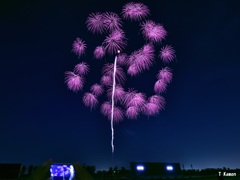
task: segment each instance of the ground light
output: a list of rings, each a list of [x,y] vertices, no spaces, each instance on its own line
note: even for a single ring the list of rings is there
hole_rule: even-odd
[[[167,167],[166,165],[166,170],[169,171],[173,171],[173,166],[169,165]]]
[[[144,171],[144,166],[143,165],[139,165],[136,167],[137,171]]]

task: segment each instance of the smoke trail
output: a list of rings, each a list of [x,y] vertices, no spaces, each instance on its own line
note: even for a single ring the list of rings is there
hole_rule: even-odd
[[[118,56],[115,56],[114,65],[113,77],[113,81],[112,96],[112,104],[111,119],[111,126],[112,136],[111,143],[112,149],[112,153],[114,153],[114,143],[113,145],[114,137],[114,132],[113,123],[114,107],[114,101],[115,87],[116,83],[115,79],[116,73],[117,57]]]

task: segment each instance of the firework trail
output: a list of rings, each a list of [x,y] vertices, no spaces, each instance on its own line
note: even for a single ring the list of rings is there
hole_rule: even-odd
[[[115,89],[116,83],[116,78],[115,80],[116,72],[117,57],[116,55],[114,62],[114,67],[113,78],[113,82],[112,97],[112,103],[111,118],[111,125],[112,137],[111,144],[112,148],[112,152],[114,152],[114,143],[113,145],[114,137],[114,133],[113,122],[114,118],[113,120],[114,116],[113,118],[114,112],[114,103],[115,105],[114,100]]]
[[[157,115],[159,111],[164,109],[165,101],[161,94],[165,92],[172,79],[172,70],[167,66],[161,69],[156,76],[157,80],[154,85],[153,89],[154,95],[147,97],[145,94],[134,89],[125,90],[123,86],[126,79],[125,71],[130,76],[136,76],[151,68],[153,64],[155,56],[155,47],[160,44],[162,45],[166,38],[167,32],[162,25],[151,20],[147,19],[150,13],[149,7],[141,3],[130,2],[124,5],[121,14],[122,18],[117,14],[113,12],[108,12],[102,13],[98,12],[90,14],[86,22],[87,29],[92,33],[101,35],[106,34],[106,38],[101,45],[97,46],[93,52],[95,59],[100,60],[107,54],[115,56],[114,62],[105,64],[102,69],[102,76],[99,83],[96,83],[92,85],[89,92],[84,93],[82,101],[83,100],[84,105],[92,109],[100,104],[98,98],[106,92],[107,101],[102,103],[100,109],[101,113],[111,121],[111,128],[112,136],[111,141],[112,153],[114,153],[114,124],[118,123],[124,119],[124,116],[129,119],[137,119],[141,113],[150,116]],[[129,55],[122,52],[127,45],[125,34],[122,28],[122,19],[127,20],[140,22],[141,31],[146,43],[142,48],[136,50]],[[73,72],[69,71],[65,72],[65,81],[69,89],[75,92],[82,90],[85,82],[85,77],[89,71],[89,65],[85,62],[81,62],[75,66]],[[164,65],[171,63],[175,57],[175,51],[171,45],[164,45],[159,51],[159,56]],[[72,50],[79,58],[84,54],[87,47],[85,41],[77,37],[73,44]]]

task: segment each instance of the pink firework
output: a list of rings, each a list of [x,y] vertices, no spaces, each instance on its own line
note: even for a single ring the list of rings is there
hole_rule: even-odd
[[[115,86],[114,99],[117,101],[122,101],[125,94],[124,88],[119,85],[117,85]],[[107,90],[107,96],[110,100],[112,97],[113,89],[111,86],[111,88]]]
[[[148,16],[150,11],[148,8],[148,7],[141,3],[137,3],[132,2],[128,3],[123,7],[122,13],[124,18],[127,19],[136,20],[140,20]]]
[[[74,72],[79,75],[81,76],[82,75],[86,75],[89,71],[89,66],[84,62],[82,62],[78,64],[74,67]]]
[[[156,94],[160,94],[166,91],[167,84],[166,83],[163,79],[159,79],[155,84],[154,86],[154,90]]]
[[[102,85],[107,86],[111,86],[113,81],[112,80],[112,76],[104,75],[102,76],[100,81]]]
[[[108,116],[108,118],[111,113],[112,108],[111,103],[107,101],[108,102],[104,102],[101,106],[101,112],[104,116]]]
[[[103,85],[100,85],[96,83],[95,84],[91,86],[91,90],[92,94],[96,96],[97,97],[103,94],[104,90],[102,86]]]
[[[123,83],[125,81],[126,77],[124,71],[121,67],[117,66],[116,69],[116,79],[117,83]],[[105,76],[113,77],[111,76],[113,76],[114,68],[114,64],[105,64],[102,70],[102,74]]]
[[[148,70],[151,66],[153,62],[154,58],[154,47],[152,45],[148,44],[146,45],[145,45],[139,50],[135,51],[129,56],[128,61],[129,68],[128,69],[128,74],[132,76],[134,76],[140,73],[144,70]]]
[[[138,113],[143,110],[144,105],[146,102],[146,96],[142,93],[140,93],[133,89],[129,89],[129,90],[130,91],[126,92],[123,103],[126,108],[128,109],[130,107],[136,107],[138,111]]]
[[[145,44],[147,45],[144,45],[142,49],[142,53],[147,54],[148,58],[150,59],[154,58],[154,53],[155,51],[153,45],[149,44]]]
[[[72,72],[68,71],[65,74],[65,82],[66,82],[69,89],[75,92],[81,90],[83,87],[84,83],[84,79],[78,75]]]
[[[104,102],[101,107],[101,113],[105,116],[107,116],[110,121],[111,119],[112,106],[110,102]],[[113,116],[114,123],[117,123],[123,120],[124,116],[124,114],[123,110],[119,107],[114,106],[114,115],[113,113],[114,118]]]
[[[139,71],[136,65],[137,64],[133,64],[129,66],[127,72],[129,75],[134,76],[138,75],[139,73]]]
[[[121,122],[122,121],[124,117],[124,113],[122,109],[119,107],[114,106],[113,113],[113,123],[116,123],[114,124]],[[111,118],[111,112],[108,116],[108,118],[111,122],[112,119]]]
[[[127,108],[126,113],[126,117],[130,119],[137,119],[138,116],[140,112],[139,113],[139,108],[134,106],[131,106]]]
[[[77,37],[72,46],[73,49],[71,50],[79,57],[83,54],[84,54],[86,48],[86,44],[85,43],[82,39],[78,38]]]
[[[164,109],[165,101],[166,100],[162,97],[157,95],[154,95],[150,97],[149,96],[148,103],[147,102],[144,106],[144,114],[148,115],[149,116],[157,115],[158,114],[160,110]]]
[[[154,96],[149,97],[148,101],[150,102],[148,103],[153,103],[159,106],[160,109],[163,109],[165,104],[165,100],[162,96],[158,95],[152,95]]]
[[[83,102],[85,106],[91,108],[92,109],[98,105],[98,101],[95,95],[91,93],[85,93],[83,97]]]
[[[155,42],[156,43],[161,41],[166,38],[167,32],[162,25],[156,23],[150,20],[148,21],[147,21],[142,24],[142,28],[141,28],[143,35],[145,38],[146,39],[152,42]]]
[[[166,67],[159,71],[158,75],[157,73],[157,78],[159,79],[163,79],[166,83],[170,83],[172,79],[172,71],[171,73],[172,70],[170,68]]]
[[[160,53],[159,55],[164,63],[168,63],[172,62],[175,57],[175,51],[172,46],[168,45],[167,45],[162,48],[161,49]]]
[[[127,63],[127,57],[128,59],[127,54],[123,53],[121,53],[120,55],[119,53],[117,60],[117,64],[121,66],[125,66]]]
[[[148,115],[146,116],[150,116],[157,115],[159,113],[160,109],[160,108],[157,104],[151,103],[146,103],[144,107],[144,114]]]
[[[136,60],[135,62],[139,70],[140,71],[144,70],[148,70],[151,66],[153,62],[154,58],[154,47],[151,45],[148,44],[146,45],[141,49],[139,51],[136,56]]]
[[[126,107],[129,107],[131,105],[127,104],[134,98],[137,93],[137,91],[131,88],[132,89],[129,89],[126,93],[124,97],[124,103]]]
[[[122,25],[122,23],[120,17],[115,13],[111,12],[108,12],[104,13],[104,23],[107,28],[111,31],[118,29],[120,29]]]
[[[125,101],[126,107],[130,107],[133,106],[141,109],[146,102],[146,98],[144,94],[142,93],[134,93],[130,92],[130,94],[127,94],[125,98]]]
[[[105,48],[108,53],[112,55],[113,54],[117,54],[118,51],[122,51],[125,46],[126,46],[126,42],[124,41],[125,37],[125,35],[123,31],[119,30],[115,30],[109,34],[104,41]]]
[[[96,59],[102,59],[105,55],[105,48],[102,46],[97,46],[94,51],[94,55]]]
[[[93,13],[88,16],[90,17],[88,17],[86,22],[88,30],[94,33],[98,33],[102,34],[106,29],[106,25],[104,24],[105,18],[106,17],[102,14],[98,12],[97,13]]]
[[[109,119],[111,123],[112,141],[111,139],[112,152],[114,152],[114,124],[118,123],[125,118],[132,119],[136,119],[142,114],[149,116],[157,115],[160,111],[164,109],[165,103],[165,99],[161,96],[166,90],[168,85],[172,79],[172,71],[169,67],[165,67],[159,70],[157,74],[157,79],[154,85],[153,90],[154,95],[147,97],[143,92],[139,92],[133,88],[126,91],[125,83],[127,79],[126,72],[130,77],[139,75],[145,71],[151,69],[155,65],[157,66],[159,62],[155,62],[155,49],[162,45],[162,41],[167,37],[167,32],[162,25],[151,20],[142,20],[148,17],[150,11],[146,5],[140,3],[128,2],[122,9],[121,17],[116,13],[112,12],[98,13],[100,12],[91,13],[87,19],[86,23],[88,31],[89,31],[95,34],[101,34],[105,33],[105,40],[92,51],[95,59],[104,59],[104,63],[102,60],[96,63],[103,63],[101,77],[96,77],[100,82],[94,84],[90,87],[90,91],[84,94],[82,100],[84,105],[92,109],[100,105],[100,112]],[[126,20],[135,21],[139,21],[140,29],[146,42],[142,45],[138,45],[142,47],[127,54],[123,52],[127,45],[127,40],[123,27],[124,29],[122,18]],[[88,64],[84,62],[80,62],[75,66],[73,72],[68,70],[65,74],[65,81],[69,89],[75,92],[83,89],[84,81],[85,76],[89,73],[90,69]],[[163,63],[171,63],[175,57],[175,52],[172,46],[168,45],[160,47],[158,59],[160,57]],[[82,39],[78,38],[73,42],[73,52],[79,57],[84,54],[87,46],[85,42]],[[114,60],[108,58],[113,55],[115,56]],[[142,85],[144,86],[148,86],[147,82]],[[95,72],[94,70],[90,72]]]

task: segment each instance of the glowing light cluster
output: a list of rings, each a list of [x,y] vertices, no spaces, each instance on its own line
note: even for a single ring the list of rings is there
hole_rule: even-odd
[[[139,165],[136,167],[137,171],[144,171],[144,169],[145,169],[143,165]]]
[[[52,165],[51,165],[50,169],[51,177],[60,177],[64,179],[65,178],[69,178],[67,179],[72,180],[74,178],[75,174],[74,167],[71,165],[60,165],[54,164]]]
[[[173,171],[173,166],[169,165],[165,168],[169,171]]]

